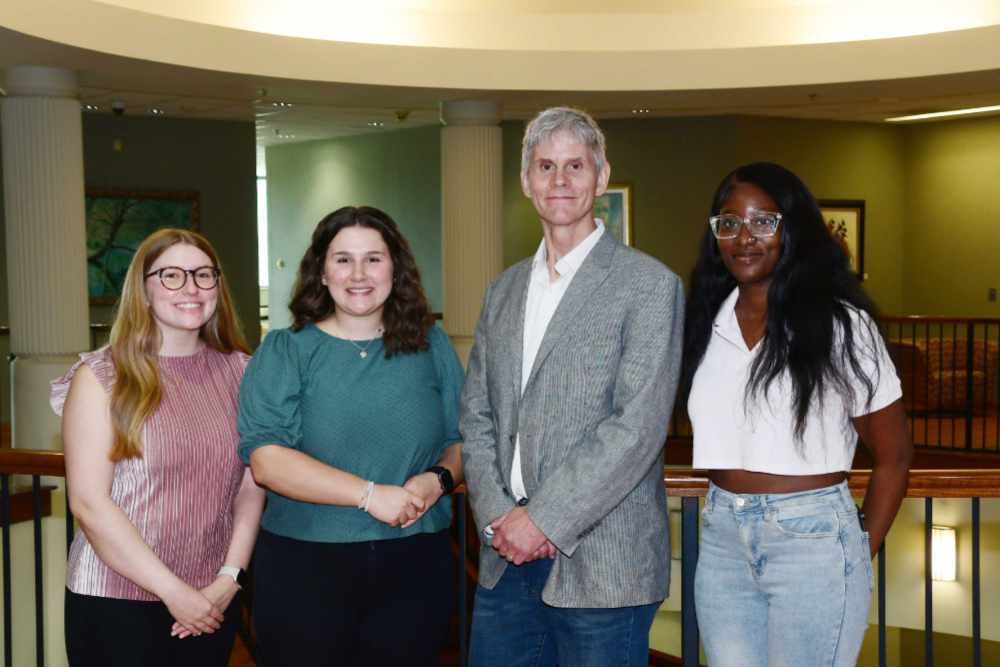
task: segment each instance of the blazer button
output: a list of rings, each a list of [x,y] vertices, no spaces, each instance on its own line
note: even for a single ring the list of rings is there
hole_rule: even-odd
[[[530,503],[528,498],[521,498],[517,500],[517,505],[520,506],[526,506]]]

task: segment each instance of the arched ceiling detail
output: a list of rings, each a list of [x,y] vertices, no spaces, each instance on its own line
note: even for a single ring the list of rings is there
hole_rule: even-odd
[[[173,0],[170,4],[148,0],[4,0],[0,5],[0,25],[36,37],[113,55],[224,72],[312,81],[477,90],[699,90],[869,81],[992,70],[1000,66],[1000,4],[983,0],[859,2],[855,0],[624,0],[614,3],[583,0],[372,0],[350,3],[316,2],[309,0]]]
[[[372,0],[362,2],[319,2],[315,0],[217,0],[208,3],[203,0],[97,0],[104,4],[178,20],[275,35],[354,43],[454,49],[533,51],[670,51],[769,47],[884,39],[979,28],[1000,23],[1000,5],[980,0],[952,0],[947,3],[922,0],[884,0],[877,2],[850,0],[583,0]]]

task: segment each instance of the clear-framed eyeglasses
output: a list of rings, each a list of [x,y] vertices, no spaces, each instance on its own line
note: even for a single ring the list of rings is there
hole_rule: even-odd
[[[204,290],[214,289],[218,283],[221,272],[216,267],[208,266],[200,267],[190,270],[172,266],[168,266],[150,272],[145,275],[146,279],[156,275],[165,289],[173,291],[179,290],[186,286],[189,274],[197,287]]]
[[[766,238],[774,235],[782,218],[782,214],[775,212],[757,211],[751,213],[745,218],[735,214],[729,213],[709,217],[709,224],[715,237],[720,240],[734,239],[739,235],[741,226],[746,225],[751,235],[756,238]]]

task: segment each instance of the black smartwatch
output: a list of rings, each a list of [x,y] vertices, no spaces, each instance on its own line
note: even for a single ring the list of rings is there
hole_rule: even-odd
[[[442,466],[432,466],[425,472],[430,472],[437,475],[443,494],[446,495],[452,493],[455,487],[454,481],[451,472],[446,468]]]

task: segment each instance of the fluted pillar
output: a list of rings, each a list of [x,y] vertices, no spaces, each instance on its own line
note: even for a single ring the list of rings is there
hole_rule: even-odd
[[[20,65],[6,71],[6,96],[2,101],[0,116],[4,192],[10,336],[10,348],[15,357],[11,370],[12,438],[15,447],[40,449],[59,448],[59,423],[48,406],[49,381],[63,372],[78,353],[89,346],[82,128],[75,73],[68,70]]]
[[[502,269],[503,250],[502,219],[503,214],[502,193],[502,131],[499,126],[501,109],[498,103],[477,101],[444,102],[441,107],[441,119],[445,125],[441,133],[443,246],[444,325],[463,361],[467,361],[485,290]]]

